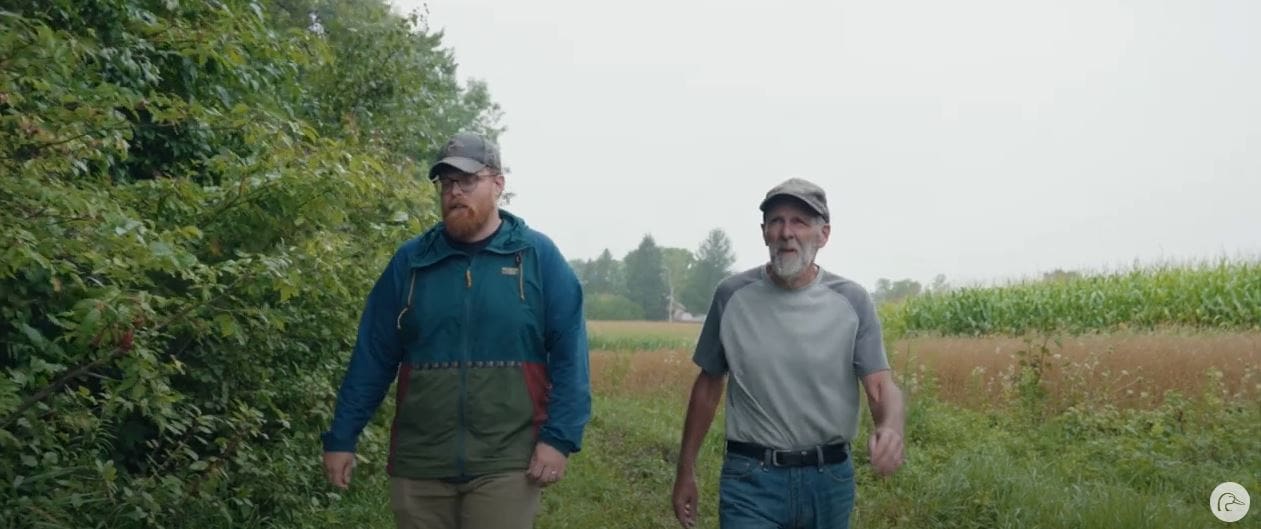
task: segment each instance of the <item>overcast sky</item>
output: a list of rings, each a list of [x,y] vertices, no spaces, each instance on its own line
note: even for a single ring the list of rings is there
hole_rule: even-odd
[[[593,258],[607,246],[619,259],[650,232],[659,244],[695,249],[710,229],[721,226],[732,237],[739,270],[765,262],[757,205],[770,187],[792,176],[810,179],[826,189],[832,211],[832,239],[817,259],[825,267],[871,288],[880,277],[928,282],[939,272],[956,284],[1029,277],[1054,268],[1116,270],[1134,263],[1261,255],[1261,4],[1254,0],[1110,1],[916,0],[886,2],[641,0],[637,2],[429,0],[430,28],[443,30],[464,78],[484,79],[505,112],[501,145],[514,199],[508,209],[553,238],[568,258]],[[422,5],[421,0],[392,0],[404,12]]]

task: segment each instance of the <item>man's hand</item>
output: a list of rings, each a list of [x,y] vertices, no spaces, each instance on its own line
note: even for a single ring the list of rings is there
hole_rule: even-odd
[[[355,465],[355,454],[352,452],[324,452],[323,457],[323,463],[327,478],[333,485],[343,489],[347,489],[350,481],[352,472]]]
[[[567,461],[567,457],[548,444],[539,441],[536,445],[527,473],[528,477],[543,487],[556,483],[564,477]]]
[[[903,436],[893,428],[883,427],[877,427],[869,439],[868,450],[872,466],[878,476],[888,476],[898,469],[903,462]]]
[[[672,497],[675,516],[684,528],[691,528],[696,526],[697,513],[698,493],[694,472],[681,472],[676,477]]]
[[[695,477],[695,465],[700,446],[712,422],[723,392],[725,376],[708,374],[702,370],[697,376],[692,388],[686,413],[672,497],[672,503],[676,517],[685,529],[695,527],[697,519],[698,492]]]

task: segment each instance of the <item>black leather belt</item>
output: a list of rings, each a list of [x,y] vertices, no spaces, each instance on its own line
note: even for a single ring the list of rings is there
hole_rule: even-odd
[[[848,445],[844,443],[830,445],[818,446],[812,448],[796,450],[778,450],[756,444],[737,441],[728,440],[726,445],[729,452],[757,459],[770,466],[781,467],[789,467],[812,466],[838,463],[843,462],[848,458]]]

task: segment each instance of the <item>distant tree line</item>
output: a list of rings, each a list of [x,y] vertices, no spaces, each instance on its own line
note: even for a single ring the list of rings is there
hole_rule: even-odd
[[[659,246],[651,234],[645,235],[638,246],[619,260],[606,248],[597,258],[589,260],[575,259],[570,262],[584,287],[587,319],[596,320],[669,320],[688,314],[700,318],[707,312],[712,295],[719,282],[732,273],[735,257],[730,239],[724,231],[718,228],[711,230],[695,251],[683,248]]]

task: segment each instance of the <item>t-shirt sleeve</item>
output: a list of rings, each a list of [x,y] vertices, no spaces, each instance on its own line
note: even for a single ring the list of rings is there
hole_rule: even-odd
[[[850,291],[847,297],[853,305],[859,317],[859,325],[855,342],[854,359],[854,371],[860,377],[880,371],[890,369],[883,341],[881,324],[873,302],[866,291],[860,288]]]
[[[692,361],[699,366],[705,373],[712,375],[724,375],[729,370],[725,352],[720,337],[720,327],[723,309],[720,293],[716,292],[712,301],[697,342]]]

